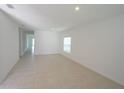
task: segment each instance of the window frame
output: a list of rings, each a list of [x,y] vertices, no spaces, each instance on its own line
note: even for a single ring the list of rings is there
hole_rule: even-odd
[[[72,39],[69,35],[68,37],[64,37],[63,40],[63,51],[67,53],[71,53],[71,49],[72,43],[71,45],[72,41]],[[66,42],[65,42],[68,38],[70,41]],[[67,43],[69,44],[66,44]],[[67,48],[67,46],[68,46],[68,47]]]

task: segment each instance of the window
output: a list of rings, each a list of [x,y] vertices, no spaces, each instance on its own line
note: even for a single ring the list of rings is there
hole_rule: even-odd
[[[63,50],[68,53],[72,52],[71,51],[71,37],[65,37],[64,40],[63,44],[64,42],[63,46],[64,44],[63,49]]]

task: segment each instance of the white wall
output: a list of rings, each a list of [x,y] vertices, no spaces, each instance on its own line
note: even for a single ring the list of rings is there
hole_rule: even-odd
[[[18,29],[18,25],[15,24],[14,21],[13,21],[7,17],[4,13],[0,11],[0,82],[6,77],[8,73],[14,65],[15,65],[19,58],[19,36]]]
[[[41,55],[39,54],[43,55],[46,54],[44,55],[49,54],[54,54],[58,53],[58,49],[59,41],[58,33],[57,32],[43,31],[35,31],[35,55]]]
[[[60,33],[61,37],[60,36],[61,47],[60,51],[62,55],[63,55],[70,58],[70,59],[74,60],[79,63],[107,77],[119,83],[124,85],[124,15],[123,15],[121,16],[120,16],[99,22],[80,27],[69,31],[62,32]],[[63,52],[63,38],[65,37],[68,36],[72,37],[72,51],[70,54],[66,53]]]

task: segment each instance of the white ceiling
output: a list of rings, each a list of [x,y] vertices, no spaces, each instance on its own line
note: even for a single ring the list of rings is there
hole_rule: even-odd
[[[124,13],[124,5],[106,5],[98,4],[100,5],[94,4],[90,5],[86,4],[88,5],[81,4],[79,5],[69,4],[45,4],[13,4],[14,8],[15,9],[8,8],[5,4],[1,4],[0,7],[3,10],[9,15],[25,26],[27,28],[34,29],[32,30],[50,31],[61,31],[72,28],[76,26],[81,24],[84,25],[88,23],[94,22],[100,20],[106,19],[112,17],[120,15]],[[75,6],[79,6],[80,7],[80,11],[76,11],[74,10]]]

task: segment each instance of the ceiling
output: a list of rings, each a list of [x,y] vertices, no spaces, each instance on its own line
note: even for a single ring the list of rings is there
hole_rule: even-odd
[[[2,4],[1,3],[0,8],[4,11],[10,16],[15,19],[15,20],[21,24],[26,28],[34,30],[45,31],[62,31],[73,28],[74,27],[80,25],[86,25],[86,24],[100,20],[101,20],[116,16],[123,14],[124,14],[124,5],[118,5],[120,4],[115,5],[111,5],[107,4],[108,5],[100,4],[81,4],[77,5],[73,4],[13,4],[13,7],[15,8],[8,8],[6,4]],[[80,9],[79,11],[75,11],[75,7],[78,6],[80,7]]]

